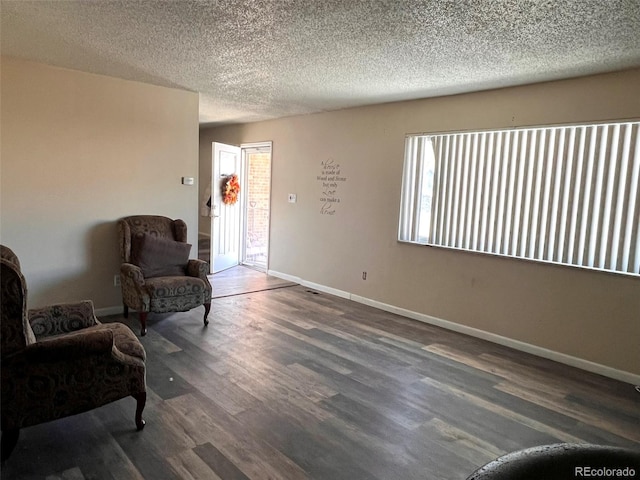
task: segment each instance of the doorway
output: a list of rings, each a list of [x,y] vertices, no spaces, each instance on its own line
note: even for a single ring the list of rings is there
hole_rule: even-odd
[[[241,264],[266,272],[268,267],[271,170],[271,142],[240,145],[240,147],[213,142],[212,148],[211,221],[211,273],[216,273]],[[240,194],[236,197],[228,198],[229,186],[240,184]]]
[[[266,272],[268,267],[270,212],[271,160],[271,143],[263,144],[243,145],[241,149],[244,169],[245,199],[243,230],[242,263],[253,268]]]

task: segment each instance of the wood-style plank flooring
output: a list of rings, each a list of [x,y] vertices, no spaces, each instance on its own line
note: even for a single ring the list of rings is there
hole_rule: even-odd
[[[149,331],[142,340],[147,352],[148,403],[145,411],[146,429],[136,433],[134,422],[135,401],[130,397],[81,415],[24,429],[15,451],[2,470],[2,479],[275,479],[465,479],[474,469],[504,453],[531,446],[562,442],[586,442],[640,448],[640,395],[633,386],[431,326],[297,285],[213,299],[209,327],[202,327],[202,308],[190,312],[149,316]],[[102,321],[123,321],[139,332],[135,314],[128,321],[115,315]]]
[[[276,277],[268,275],[248,267],[241,266],[237,266],[209,276],[213,289],[213,298],[219,298],[234,295],[250,293],[278,288],[293,286],[295,283]]]

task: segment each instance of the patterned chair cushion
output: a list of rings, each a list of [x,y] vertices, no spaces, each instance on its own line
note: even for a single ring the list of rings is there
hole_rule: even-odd
[[[210,299],[210,291],[205,283],[202,279],[193,277],[157,277],[146,280],[146,287],[150,294],[150,310],[157,313],[184,311],[188,311],[201,305],[207,301],[207,295]]]
[[[151,298],[164,298],[195,295],[202,297],[206,289],[204,281],[200,278],[184,276],[185,277],[156,277],[146,279],[145,284]]]

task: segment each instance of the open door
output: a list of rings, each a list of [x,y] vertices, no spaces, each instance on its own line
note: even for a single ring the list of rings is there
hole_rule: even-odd
[[[239,264],[240,260],[242,204],[242,195],[239,195],[236,202],[227,204],[223,203],[222,186],[233,174],[241,178],[241,151],[240,147],[213,142],[212,177],[211,195],[212,201],[211,244],[211,273],[215,273]]]

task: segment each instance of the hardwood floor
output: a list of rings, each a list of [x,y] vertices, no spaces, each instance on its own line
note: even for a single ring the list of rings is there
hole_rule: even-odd
[[[562,442],[586,442],[640,448],[640,395],[632,386],[466,336],[433,327],[300,286],[293,286],[213,299],[209,327],[203,328],[200,308],[188,313],[149,315],[149,332],[142,340],[148,354],[146,428],[136,433],[134,421],[135,401],[130,397],[84,414],[24,429],[15,451],[2,470],[2,479],[35,478],[60,479],[350,479],[464,479],[477,467],[506,452],[537,445]],[[123,321],[138,331],[136,315],[126,321],[121,316],[101,319],[105,321]]]
[[[297,284],[292,282],[275,277],[245,266],[237,266],[209,276],[209,279],[213,287],[213,298],[217,298],[241,294],[251,293],[260,291],[292,286]]]

